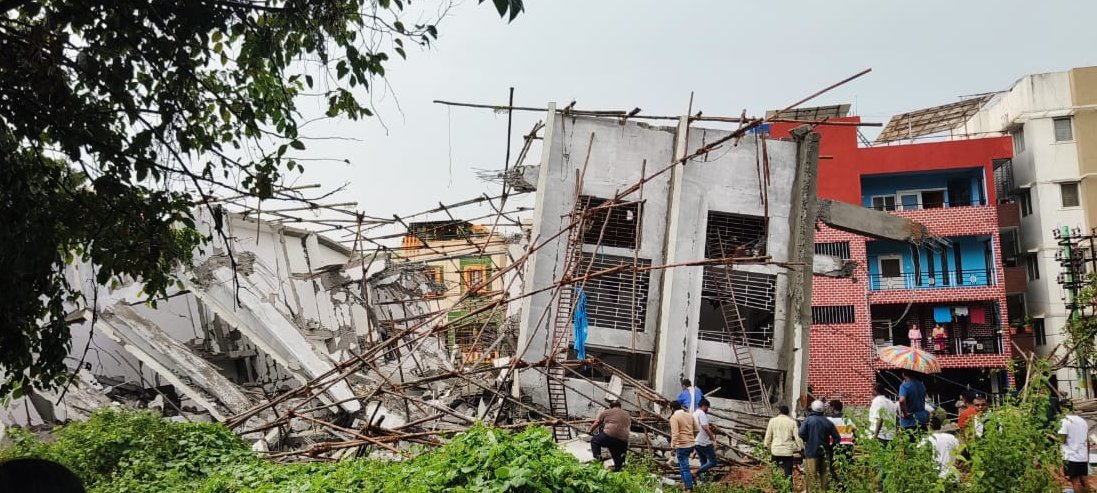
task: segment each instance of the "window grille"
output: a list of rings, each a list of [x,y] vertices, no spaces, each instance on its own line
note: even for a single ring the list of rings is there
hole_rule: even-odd
[[[642,212],[641,203],[634,202],[621,204],[596,210],[585,218],[582,224],[583,230],[583,243],[588,244],[631,249],[635,249],[638,242],[637,234]],[[606,204],[609,200],[590,196],[580,196],[578,206],[580,210],[586,210]]]
[[[841,259],[847,260],[851,258],[850,249],[850,243],[848,242],[838,242],[816,243],[814,246],[816,255],[827,255],[837,257]]]
[[[587,314],[589,324],[593,327],[614,329],[631,331],[634,326],[640,331],[644,330],[644,326],[650,281],[650,271],[635,272],[635,295],[633,289],[633,271],[626,269],[612,274],[597,276],[586,281],[583,287],[587,295]],[[632,266],[634,258],[583,252],[580,276],[590,264],[589,273],[625,265]],[[650,260],[639,258],[635,266],[642,268],[652,265]]]
[[[855,322],[854,309],[853,305],[843,305],[839,306],[812,306],[812,323],[821,325],[832,324],[846,324]]]
[[[705,252],[705,257],[710,259],[741,256],[758,256],[765,255],[766,249],[767,224],[764,217],[721,212],[715,211],[709,211],[707,217]]]

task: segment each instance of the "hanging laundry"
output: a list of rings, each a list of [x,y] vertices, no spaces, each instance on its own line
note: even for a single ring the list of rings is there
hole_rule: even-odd
[[[971,306],[970,309],[970,322],[974,324],[986,324],[986,308],[981,306]]]
[[[951,308],[947,306],[938,306],[933,308],[934,320],[937,323],[950,323],[953,321]]]
[[[969,314],[969,308],[966,306],[958,306],[953,309],[954,313],[957,317],[962,316],[968,316]]]
[[[587,298],[586,294],[582,289],[577,287],[576,289],[577,295],[577,303],[573,314],[574,334],[574,347],[577,359],[585,359],[585,343],[587,339],[589,321],[587,315]]]

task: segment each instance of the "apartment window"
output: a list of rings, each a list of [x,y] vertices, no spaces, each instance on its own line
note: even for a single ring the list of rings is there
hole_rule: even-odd
[[[837,257],[844,260],[847,260],[851,258],[850,249],[850,243],[848,242],[838,242],[816,243],[814,246],[814,253],[818,255],[827,255]]]
[[[1031,191],[1026,188],[1018,191],[1016,195],[1022,217],[1029,216],[1032,212]]]
[[[881,211],[892,211],[896,210],[896,203],[895,196],[891,195],[884,196],[876,196],[872,197],[872,208]]]
[[[590,326],[610,329],[643,331],[650,283],[650,271],[634,272],[630,267],[613,273],[592,278],[584,283],[583,288],[587,296],[587,315]],[[595,272],[622,266],[644,268],[651,265],[650,259],[638,258],[635,264],[633,257],[596,254],[584,252],[581,255],[583,269],[589,265],[589,272]]]
[[[444,296],[447,290],[444,281],[444,271],[442,266],[427,266],[425,272],[431,283],[429,291],[427,294],[428,297],[437,297]]]
[[[1032,320],[1032,328],[1034,337],[1034,341],[1037,346],[1043,346],[1047,344],[1047,337],[1045,325],[1043,318],[1036,318]]]
[[[583,243],[612,247],[631,249],[636,248],[642,211],[641,205],[635,201],[631,203],[622,203],[617,205],[596,210],[586,217],[582,224],[583,230]],[[586,210],[608,203],[608,199],[586,196],[580,196],[579,201],[579,209]]]
[[[485,289],[487,286],[480,286],[485,282],[488,277],[488,266],[484,265],[471,265],[463,268],[462,273],[462,283],[463,291],[471,291],[475,293]]]
[[[1064,183],[1060,184],[1061,199],[1062,207],[1076,207],[1080,206],[1079,186],[1077,182],[1072,182],[1070,183]]]
[[[1030,254],[1026,256],[1026,267],[1029,281],[1035,280],[1040,278],[1040,274],[1038,261],[1039,261],[1038,257],[1034,254]]]
[[[1070,117],[1053,118],[1055,142],[1060,142],[1073,141],[1072,124],[1072,118]]]
[[[812,324],[843,324],[854,323],[855,319],[853,305],[844,305],[840,306],[812,306]]]
[[[1021,127],[1011,132],[1012,142],[1013,140],[1014,155],[1019,154],[1025,150],[1025,145],[1024,132],[1023,127]]]
[[[765,217],[721,212],[717,211],[708,211],[707,218],[705,252],[705,258],[713,259],[728,257],[755,256],[765,255],[765,246],[767,231],[767,225]]]

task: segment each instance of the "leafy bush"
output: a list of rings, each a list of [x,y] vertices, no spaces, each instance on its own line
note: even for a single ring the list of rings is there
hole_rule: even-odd
[[[84,480],[92,493],[167,493],[172,492],[205,493],[255,492],[259,493],[428,492],[441,491],[464,492],[566,492],[585,493],[647,491],[654,489],[654,477],[642,468],[634,466],[622,473],[610,473],[598,464],[583,464],[557,447],[547,429],[534,427],[515,433],[476,425],[444,446],[404,462],[359,459],[333,463],[276,464],[256,456],[231,431],[219,425],[170,423],[149,412],[97,411],[87,422],[70,424],[56,431],[54,441],[46,444],[25,431],[12,434],[12,445],[0,452],[0,460],[30,456],[51,459],[66,465]]]

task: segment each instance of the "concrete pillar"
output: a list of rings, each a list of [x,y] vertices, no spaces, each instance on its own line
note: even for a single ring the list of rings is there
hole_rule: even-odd
[[[675,306],[683,298],[672,293],[690,292],[680,269],[670,269],[664,272],[660,289],[662,293],[659,309],[652,388],[667,396],[676,395],[682,376],[694,380],[698,339],[696,327],[692,330],[680,322],[683,306]],[[677,241],[681,228],[680,211],[682,203],[684,165],[677,165],[671,171],[670,189],[668,199],[666,229],[664,240],[665,264],[680,262]],[[681,117],[677,128],[674,153],[674,159],[680,159],[688,154],[686,137],[689,117]]]
[[[547,342],[551,329],[547,326],[537,331],[538,325],[552,324],[552,312],[543,317],[546,304],[551,304],[555,298],[548,292],[522,299],[516,354],[526,361],[537,361],[543,359],[547,352]],[[556,139],[556,103],[549,103],[543,131],[542,150],[534,207],[534,211],[545,211],[545,196],[550,191],[558,188],[546,186],[550,176],[553,145]],[[539,255],[530,255],[525,262],[523,277],[525,290],[534,290],[554,281],[553,266],[538,261]],[[555,234],[561,225],[551,214],[544,212],[534,219],[531,229],[531,243],[535,246],[546,240],[545,235]],[[544,380],[543,375],[535,371],[525,370],[518,372],[520,378],[515,378],[511,394],[516,398],[520,396],[520,387],[523,381],[533,382],[531,388],[544,388],[537,383]],[[563,244],[557,240],[556,245]],[[545,223],[552,220],[552,224]]]
[[[789,285],[786,312],[790,321],[786,325],[785,343],[779,360],[781,367],[790,369],[785,373],[784,394],[779,402],[795,410],[794,401],[806,390],[808,382],[808,367],[811,314],[812,269],[814,252],[814,235],[817,212],[817,201],[816,190],[818,166],[819,135],[811,131],[808,126],[801,126],[789,132],[798,142],[796,175],[792,188],[792,204],[789,216],[790,228],[789,261],[804,263],[789,269],[787,276]]]

